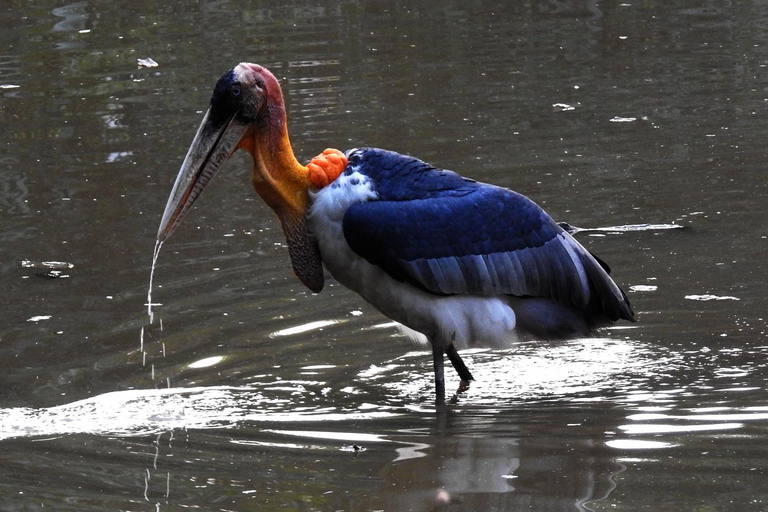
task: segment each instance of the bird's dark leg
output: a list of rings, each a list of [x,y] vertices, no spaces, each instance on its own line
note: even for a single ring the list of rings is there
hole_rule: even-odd
[[[444,404],[445,400],[444,366],[443,353],[443,349],[435,344],[432,347],[435,377],[436,399],[436,405]]]
[[[461,392],[468,389],[470,381],[474,380],[471,374],[452,343],[447,349],[446,352],[450,361],[460,377],[461,383],[458,391]]]
[[[447,348],[446,353],[453,366],[459,375],[462,381],[470,381],[474,379],[469,371],[467,367],[461,358],[453,344],[452,344]]]

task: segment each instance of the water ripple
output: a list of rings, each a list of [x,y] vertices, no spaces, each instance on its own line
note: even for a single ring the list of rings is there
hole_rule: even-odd
[[[152,434],[175,429],[202,429],[230,427],[244,421],[257,423],[334,422],[344,420],[366,420],[389,417],[395,414],[390,408],[343,407],[324,400],[308,389],[319,383],[308,381],[279,381],[258,386],[238,387],[208,387],[118,391],[55,407],[37,409],[29,408],[13,408],[0,410],[0,439],[23,437],[46,437],[70,434],[89,434],[107,436],[130,436]],[[305,407],[298,406],[304,402],[310,403]]]

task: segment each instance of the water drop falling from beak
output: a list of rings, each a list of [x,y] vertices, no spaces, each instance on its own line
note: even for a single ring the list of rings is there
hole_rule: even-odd
[[[152,302],[152,292],[154,272],[159,255],[163,242],[158,240],[156,240],[153,256],[152,264],[151,269],[147,297],[147,313],[149,317],[149,323],[152,324],[154,314],[152,310],[153,303]],[[158,303],[153,305],[159,305]]]

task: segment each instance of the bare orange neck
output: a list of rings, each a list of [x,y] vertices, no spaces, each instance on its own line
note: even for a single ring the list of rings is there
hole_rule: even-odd
[[[284,111],[276,120],[270,116],[260,121],[248,131],[237,147],[245,149],[251,154],[253,160],[252,183],[256,191],[277,214],[281,219],[285,216],[304,216],[308,205],[308,191],[311,185],[309,170],[298,162],[292,149],[288,135]]]
[[[282,121],[274,122],[268,127],[251,128],[237,147],[247,149],[252,156],[254,165],[252,173],[252,183],[257,192],[282,219],[284,215],[303,215],[306,211],[309,199],[308,192],[310,188],[321,189],[335,180],[343,171],[348,163],[346,155],[337,149],[328,148],[311,160],[306,167],[300,164],[295,157],[291,146],[284,115]],[[257,135],[264,132],[264,136]]]

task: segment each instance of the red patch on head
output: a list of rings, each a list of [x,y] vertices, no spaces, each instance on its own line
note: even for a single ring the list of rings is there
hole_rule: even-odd
[[[252,86],[257,85],[262,86],[266,97],[268,105],[283,107],[284,103],[281,88],[277,79],[268,69],[257,64],[242,62],[236,68],[236,73],[239,80]]]

